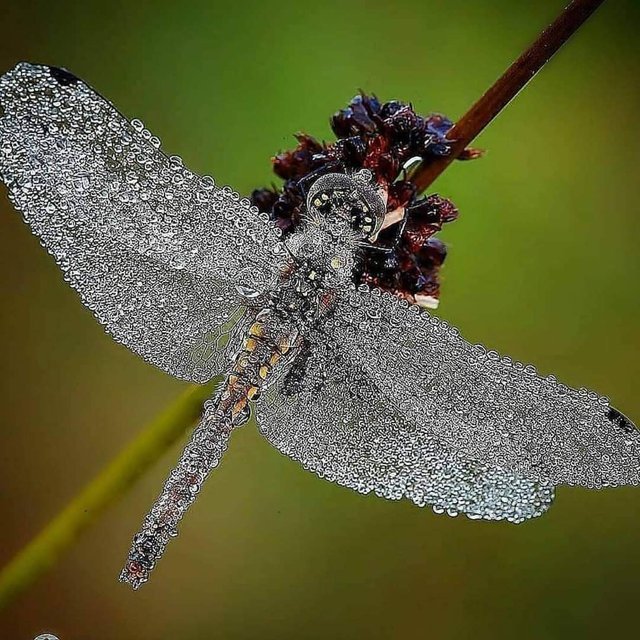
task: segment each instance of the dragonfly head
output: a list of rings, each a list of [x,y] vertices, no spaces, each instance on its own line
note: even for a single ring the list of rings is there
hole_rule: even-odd
[[[352,174],[334,173],[325,174],[315,181],[309,191],[306,203],[306,215],[310,222],[325,228],[333,237],[347,239],[351,237],[361,240],[375,238],[383,223],[387,205],[373,178],[373,174],[368,170],[364,169]]]

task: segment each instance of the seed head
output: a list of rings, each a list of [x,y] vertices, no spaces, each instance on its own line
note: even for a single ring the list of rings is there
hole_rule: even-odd
[[[252,203],[270,216],[286,236],[299,225],[309,186],[324,173],[335,172],[349,173],[365,168],[370,170],[379,186],[387,192],[387,214],[389,223],[379,234],[374,244],[376,248],[364,248],[361,262],[355,266],[354,276],[358,282],[380,287],[410,301],[432,307],[437,305],[440,293],[439,270],[446,256],[446,246],[433,236],[447,223],[457,219],[458,211],[450,201],[437,195],[420,196],[408,173],[407,165],[410,161],[425,162],[449,153],[450,143],[445,136],[454,124],[443,115],[433,114],[425,118],[417,114],[411,105],[395,100],[382,103],[373,95],[361,93],[352,99],[348,106],[332,116],[330,123],[337,140],[329,145],[301,132],[295,136],[298,143],[294,149],[277,154],[272,160],[274,172],[285,181],[281,187],[256,189],[251,196]],[[474,159],[482,153],[468,148],[460,159]]]

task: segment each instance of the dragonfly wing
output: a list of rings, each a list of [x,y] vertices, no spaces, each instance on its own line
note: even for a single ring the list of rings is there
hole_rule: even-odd
[[[608,400],[584,389],[577,391],[557,382],[554,377],[539,377],[534,369],[461,339],[457,330],[422,310],[403,303],[393,296],[364,288],[347,292],[338,299],[333,317],[327,324],[328,337],[348,361],[362,367],[382,393],[411,424],[419,424],[452,451],[492,466],[498,466],[525,477],[555,484],[572,484],[597,487],[640,483],[640,433],[629,420],[610,406]]]
[[[260,292],[277,278],[281,245],[275,228],[250,205],[227,187],[217,188],[210,177],[201,177],[186,169],[179,158],[166,156],[159,149],[160,143],[137,121],[128,122],[110,103],[69,72],[51,67],[22,63],[0,78],[0,176],[7,186],[11,200],[63,270],[63,274],[111,335],[147,360],[178,377],[201,382],[218,373],[216,356],[224,334],[238,317],[243,299],[237,291],[245,285]]]
[[[471,517],[493,520],[506,519],[516,523],[540,515],[547,509],[554,497],[553,487],[547,482],[532,480],[512,471],[464,455],[448,445],[424,424],[410,420],[381,392],[372,376],[321,338],[282,376],[265,391],[257,403],[257,417],[260,430],[275,447],[321,477],[363,493],[373,493],[388,499],[408,498],[420,506],[431,505],[436,512],[464,513]]]

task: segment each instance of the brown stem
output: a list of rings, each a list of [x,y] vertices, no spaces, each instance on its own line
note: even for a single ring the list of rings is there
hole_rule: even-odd
[[[456,159],[467,146],[499,113],[536,74],[605,0],[573,0],[562,12],[551,25],[546,28],[534,42],[505,72],[475,104],[464,115],[447,134],[447,138],[452,141],[451,150],[447,156],[437,158],[423,164],[416,170],[411,179],[421,192],[430,186],[452,161]]]

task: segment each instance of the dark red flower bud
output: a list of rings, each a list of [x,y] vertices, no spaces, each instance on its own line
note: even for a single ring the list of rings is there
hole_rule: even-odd
[[[440,239],[433,237],[428,239],[417,253],[418,265],[422,268],[433,269],[431,268],[441,266],[446,258],[447,252],[446,246]]]
[[[416,196],[416,187],[412,182],[401,180],[389,185],[388,194],[388,201],[387,208],[390,212],[400,207],[408,208],[414,200]]]
[[[359,168],[363,166],[367,152],[367,142],[357,135],[339,140],[335,144],[334,151],[335,156],[342,161],[345,165],[350,167]]]
[[[429,205],[437,210],[441,220],[444,223],[453,221],[458,218],[459,213],[458,209],[451,201],[436,194],[432,194],[426,198]]]
[[[325,144],[306,134],[297,134],[297,148],[277,154],[273,160],[274,172],[285,180],[282,189],[256,189],[251,196],[251,201],[262,211],[266,211],[285,235],[299,226],[308,188],[321,174],[329,172],[349,172],[364,168],[371,170],[381,189],[387,190],[387,212],[394,212],[395,222],[379,233],[373,248],[364,250],[354,273],[355,280],[387,290],[412,302],[432,304],[439,294],[438,271],[446,256],[446,246],[432,236],[446,223],[457,219],[458,211],[450,201],[435,195],[418,200],[415,185],[407,179],[403,168],[408,161],[417,158],[423,162],[449,153],[450,142],[446,136],[454,124],[443,115],[434,114],[424,118],[415,113],[411,105],[395,100],[382,103],[375,97],[360,93],[351,100],[349,105],[331,118],[331,126],[338,139],[334,144]],[[480,156],[482,151],[467,148],[459,158],[472,159]],[[397,222],[398,216],[404,209],[403,223]]]

